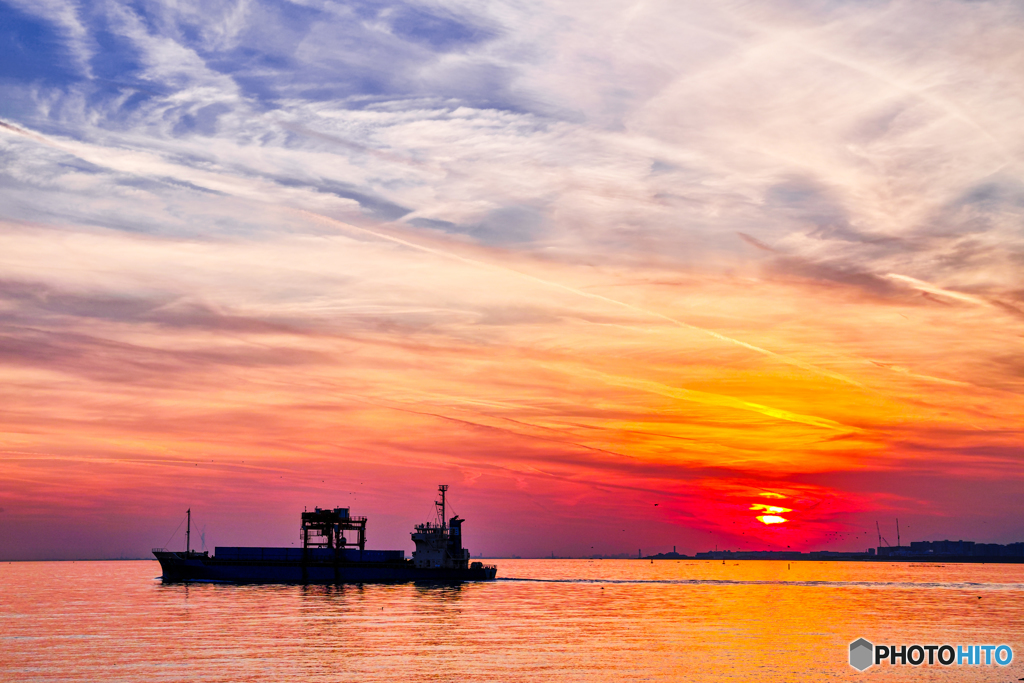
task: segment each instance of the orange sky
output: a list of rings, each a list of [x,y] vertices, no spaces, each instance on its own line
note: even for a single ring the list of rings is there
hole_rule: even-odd
[[[457,511],[469,518],[476,547],[488,553],[611,553],[646,547],[856,547],[874,545],[874,519],[890,527],[901,516],[906,539],[937,535],[1013,541],[1022,405],[1004,356],[1020,340],[1020,320],[992,302],[923,292],[896,279],[880,293],[778,273],[756,250],[733,273],[560,263],[388,229],[378,237],[329,222],[330,232],[253,244],[229,240],[210,243],[8,225],[0,258],[9,271],[26,261],[53,274],[48,285],[5,284],[10,333],[4,345],[4,526],[36,553],[60,555],[59,546],[125,549],[161,544],[187,506],[207,525],[211,543],[291,543],[300,506],[348,504],[371,516],[373,539],[403,548],[406,527],[429,512],[435,483],[450,482]],[[765,526],[758,503],[786,507],[785,523]]]
[[[208,55],[257,40],[246,12],[201,50],[184,34],[122,18],[124,35],[144,56],[136,84],[106,95],[87,19],[58,35],[93,70],[70,82],[12,81],[3,86],[0,197],[0,559],[142,556],[165,543],[189,506],[207,545],[294,544],[302,507],[348,505],[368,517],[371,546],[411,549],[407,531],[430,516],[436,484],[447,483],[474,552],[529,555],[701,551],[713,548],[860,550],[877,544],[876,520],[889,542],[929,539],[1024,540],[1019,491],[1024,481],[1024,268],[1024,133],[1024,26],[1007,5],[910,2],[887,9],[691,3],[609,4],[585,14],[562,2],[527,17],[508,6],[487,20],[505,29],[453,51],[417,44],[381,67],[395,91],[370,101],[287,87],[339,59],[313,22],[300,42],[259,47],[289,51],[292,66],[266,67],[267,96]],[[128,96],[146,82],[167,89],[140,104]],[[490,82],[488,65],[512,75]]]

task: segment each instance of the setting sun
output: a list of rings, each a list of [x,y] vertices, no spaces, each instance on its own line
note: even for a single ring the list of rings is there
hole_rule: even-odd
[[[791,509],[782,507],[765,505],[763,504],[753,504],[749,509],[753,511],[760,511],[772,514],[779,514],[793,511]]]
[[[758,516],[756,519],[767,525],[778,524],[784,523],[790,521],[780,516],[774,515],[764,515],[762,516]]]

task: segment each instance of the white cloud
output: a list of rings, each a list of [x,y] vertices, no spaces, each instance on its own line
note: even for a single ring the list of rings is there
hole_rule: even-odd
[[[1020,275],[1009,264],[1024,248],[1016,226],[1020,215],[1024,40],[1021,18],[1010,4],[977,3],[817,5],[678,2],[450,5],[445,14],[486,27],[492,37],[444,54],[403,40],[387,28],[331,3],[297,3],[318,13],[294,21],[279,41],[253,45],[253,26],[268,16],[257,2],[223,3],[202,26],[198,46],[188,44],[179,27],[199,23],[199,5],[183,2],[151,6],[161,20],[145,22],[126,7],[107,6],[107,15],[141,53],[142,77],[163,91],[126,111],[132,90],[93,105],[82,90],[46,102],[49,126],[65,127],[63,149],[109,172],[88,179],[22,144],[8,153],[31,157],[35,182],[19,176],[22,207],[29,203],[27,185],[74,193],[81,219],[96,223],[157,196],[165,208],[151,211],[153,224],[168,225],[158,214],[172,205],[184,224],[190,208],[185,183],[227,194],[241,202],[230,229],[261,231],[262,200],[302,206],[350,220],[389,220],[407,210],[404,220],[498,244],[505,225],[518,249],[551,250],[565,258],[632,262],[658,258],[682,264],[751,258],[737,232],[746,233],[791,257],[879,275],[896,271],[946,286],[1020,287]],[[235,72],[210,60],[231,60],[236,48],[278,50],[287,60]],[[351,77],[381,77],[384,89],[341,98],[311,91],[318,76],[327,90]],[[255,78],[280,91],[271,104],[241,81]],[[134,198],[122,188],[141,179],[158,182]],[[72,6],[55,5],[48,12],[71,26]],[[84,44],[89,28],[79,22],[75,39]],[[14,178],[25,165],[15,159],[7,172]]]

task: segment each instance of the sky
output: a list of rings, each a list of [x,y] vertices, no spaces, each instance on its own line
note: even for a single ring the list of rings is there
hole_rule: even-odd
[[[302,508],[346,506],[368,517],[369,547],[412,550],[410,527],[432,517],[436,485],[445,483],[474,555],[581,555],[731,549],[856,550],[901,540],[1024,541],[1024,4],[1009,1],[897,0],[430,1],[230,0],[0,0],[0,560],[145,557],[151,548],[184,546],[183,513],[192,509],[192,545],[296,545]]]

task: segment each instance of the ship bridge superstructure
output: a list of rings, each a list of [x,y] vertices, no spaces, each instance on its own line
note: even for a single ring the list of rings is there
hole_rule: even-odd
[[[469,566],[470,554],[468,550],[462,547],[462,524],[465,520],[456,515],[446,519],[446,492],[449,485],[439,485],[439,500],[435,502],[437,513],[437,520],[433,523],[429,522],[416,525],[411,535],[416,547],[412,555],[414,564],[418,568],[431,568],[464,569]]]

